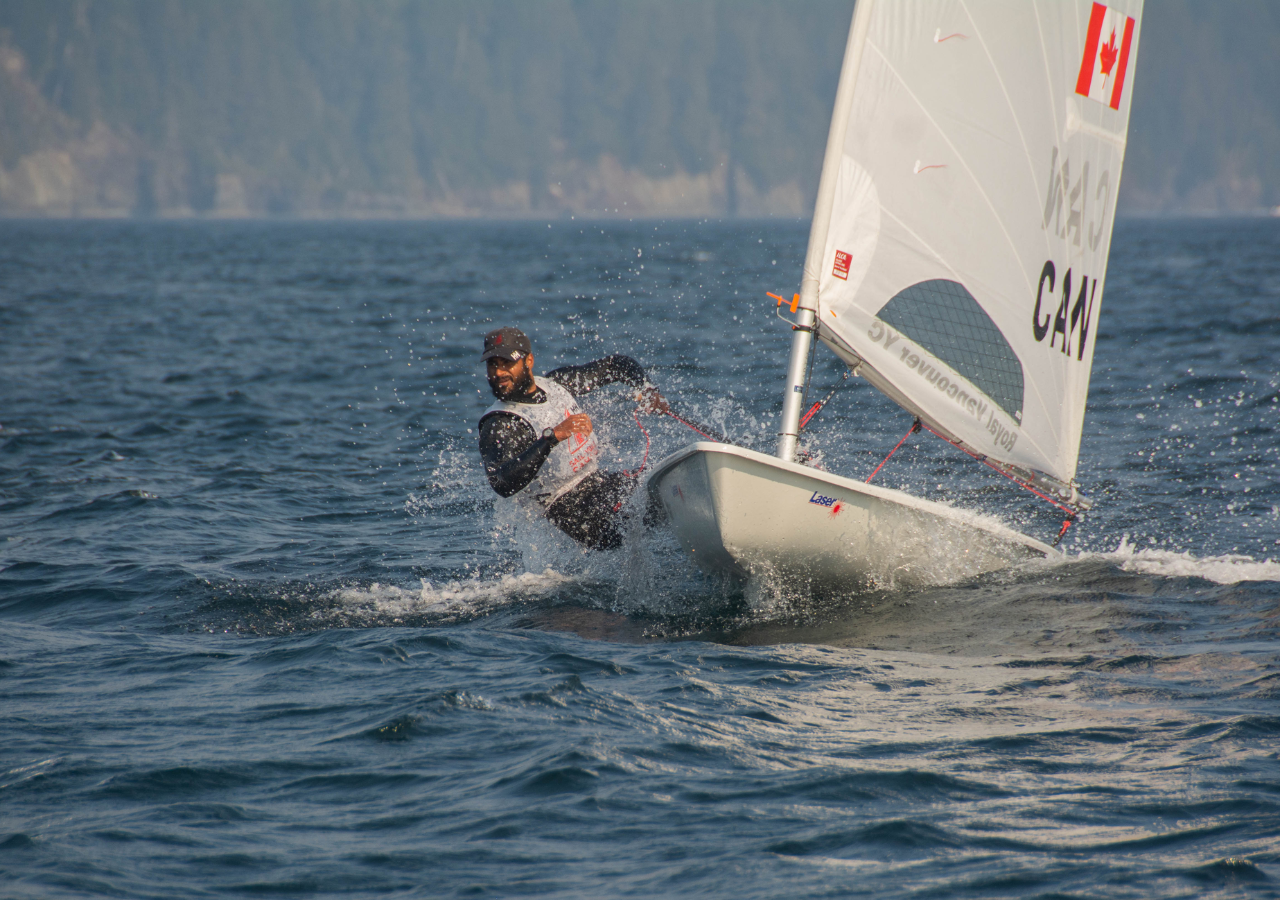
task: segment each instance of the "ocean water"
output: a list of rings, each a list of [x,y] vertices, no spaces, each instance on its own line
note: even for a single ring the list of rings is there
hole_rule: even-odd
[[[477,461],[474,424],[490,400],[477,359],[480,335],[496,324],[519,324],[532,335],[539,369],[623,351],[642,361],[678,409],[748,445],[771,447],[789,335],[764,293],[794,291],[807,234],[806,223],[564,222],[508,224],[0,223],[0,894],[8,897],[1278,897],[1280,886],[1280,221],[1121,222],[1115,233],[1079,475],[1097,508],[1067,533],[1067,557],[966,581],[817,600],[716,582],[699,574],[664,531],[636,526],[619,552],[587,553],[491,494]],[[1052,539],[1061,518],[937,440],[915,436],[876,481],[995,516],[1041,539]],[[811,425],[805,442],[830,470],[864,477],[910,426],[908,416],[854,378]],[[607,388],[588,398],[611,468],[640,466],[646,445],[623,392]],[[650,463],[695,437],[672,419],[646,419]],[[839,364],[820,353],[814,390],[836,385]]]

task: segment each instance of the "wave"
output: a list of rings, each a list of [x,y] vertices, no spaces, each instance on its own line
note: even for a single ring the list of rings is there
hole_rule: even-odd
[[[1150,548],[1135,548],[1125,534],[1114,552],[1102,554],[1082,554],[1080,558],[1103,558],[1117,563],[1123,571],[1172,578],[1198,578],[1224,585],[1234,584],[1247,581],[1268,582],[1280,582],[1280,562],[1270,558],[1258,560],[1246,555],[1231,554],[1205,557],[1198,557],[1187,551],[1180,552]]]
[[[348,620],[360,620],[381,624],[400,624],[428,617],[435,620],[469,619],[513,604],[546,598],[579,579],[548,569],[541,573],[526,573],[504,575],[495,580],[451,580],[439,585],[422,578],[420,588],[405,588],[376,582],[365,586],[337,588],[326,597],[336,605],[313,611],[314,618],[331,619],[337,613]]]

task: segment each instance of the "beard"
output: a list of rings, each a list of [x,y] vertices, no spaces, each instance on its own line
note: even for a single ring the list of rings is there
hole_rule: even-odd
[[[490,378],[489,383],[493,394],[498,400],[505,401],[515,400],[532,394],[536,387],[530,367],[526,363],[521,369],[520,375],[510,382],[503,382],[496,378]]]

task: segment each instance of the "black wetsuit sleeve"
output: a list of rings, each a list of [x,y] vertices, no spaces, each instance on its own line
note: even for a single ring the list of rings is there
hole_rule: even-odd
[[[512,414],[497,412],[486,416],[479,424],[479,447],[486,474],[493,490],[503,497],[509,497],[523,489],[534,479],[556,443],[553,439],[538,437],[527,422]]]
[[[648,382],[643,368],[633,359],[624,355],[614,355],[582,365],[562,367],[548,372],[546,376],[561,385],[573,396],[580,396],[605,385],[621,382],[638,389],[646,386]]]

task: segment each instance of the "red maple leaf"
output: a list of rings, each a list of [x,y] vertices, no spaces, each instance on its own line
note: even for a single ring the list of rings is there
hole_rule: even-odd
[[[1099,60],[1101,72],[1105,76],[1109,76],[1118,56],[1118,51],[1116,45],[1116,35],[1114,30],[1110,33],[1109,43],[1102,45],[1099,49]]]

